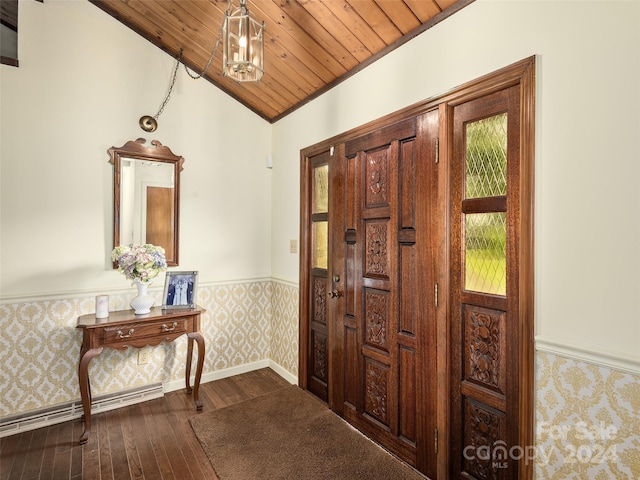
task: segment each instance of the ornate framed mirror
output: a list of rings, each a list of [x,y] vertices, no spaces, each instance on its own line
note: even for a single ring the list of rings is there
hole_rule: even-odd
[[[146,139],[139,138],[135,141],[129,141],[121,147],[113,147],[108,150],[113,168],[113,247],[123,244],[151,244],[161,246],[165,249],[167,266],[177,266],[179,255],[179,223],[180,173],[183,168],[184,158],[173,154],[171,150],[156,140],[151,140],[151,146],[145,146]]]

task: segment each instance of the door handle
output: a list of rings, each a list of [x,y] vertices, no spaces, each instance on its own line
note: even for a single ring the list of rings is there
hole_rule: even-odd
[[[328,293],[329,298],[338,298],[342,296],[343,295],[342,292],[338,291],[339,290],[335,290]]]

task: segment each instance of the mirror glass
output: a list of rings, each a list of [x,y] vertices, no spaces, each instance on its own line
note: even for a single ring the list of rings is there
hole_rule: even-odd
[[[0,63],[18,67],[18,51],[17,47],[18,37],[18,0],[2,0],[0,3]]]
[[[122,147],[109,149],[111,162],[114,167],[114,239],[113,246],[150,243],[164,248],[168,266],[177,266],[179,249],[179,177],[184,159],[173,154],[168,147],[162,146],[157,140],[153,140],[150,147],[144,146],[145,140],[140,138],[133,142],[128,142]]]

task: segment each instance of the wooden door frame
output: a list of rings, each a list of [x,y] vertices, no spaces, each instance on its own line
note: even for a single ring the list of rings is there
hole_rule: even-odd
[[[441,295],[437,310],[437,398],[448,399],[450,390],[449,377],[451,369],[451,341],[448,322],[451,306],[448,299],[449,286],[450,190],[450,160],[452,149],[452,108],[462,103],[516,85],[520,86],[520,171],[519,282],[519,360],[520,389],[518,402],[519,418],[519,445],[523,448],[534,444],[534,195],[535,121],[535,56],[531,56],[499,70],[462,85],[443,95],[423,101],[301,150],[300,155],[300,240],[299,297],[299,362],[298,370],[299,384],[303,389],[307,389],[308,321],[310,307],[308,299],[310,271],[311,243],[307,210],[310,193],[309,175],[311,170],[309,158],[342,143],[400,121],[423,114],[434,109],[439,109],[439,151],[440,173],[437,180],[438,190],[438,216],[446,221],[440,223],[442,230],[437,232],[438,266],[436,274]],[[448,478],[450,461],[449,442],[449,401],[443,401],[438,404],[437,417],[438,433],[437,478]],[[529,479],[533,477],[533,462],[519,462],[518,479]]]

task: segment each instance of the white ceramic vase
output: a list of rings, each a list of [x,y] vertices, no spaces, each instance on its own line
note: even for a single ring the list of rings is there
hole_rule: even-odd
[[[154,303],[154,298],[147,293],[148,283],[143,283],[138,281],[134,281],[135,286],[136,285],[138,293],[136,297],[131,300],[130,305],[133,309],[136,315],[141,315],[150,313],[150,310]]]

